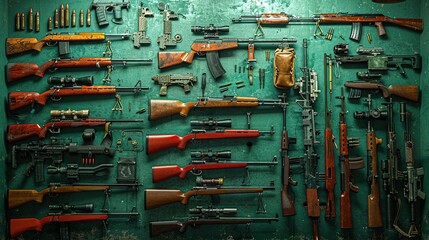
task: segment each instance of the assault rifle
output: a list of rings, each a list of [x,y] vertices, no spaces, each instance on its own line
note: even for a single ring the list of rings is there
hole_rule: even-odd
[[[51,32],[46,34],[46,37],[42,38],[40,41],[35,38],[6,38],[6,54],[11,55],[28,51],[33,50],[40,52],[44,46],[52,46],[58,43],[59,49],[64,48],[69,48],[69,42],[86,41],[100,41],[112,38],[128,39],[131,35],[127,32],[120,34],[106,34],[102,32],[89,32],[67,33],[69,32],[53,33]]]
[[[81,183],[79,184],[67,185],[56,183],[51,183],[48,187],[40,191],[33,190],[17,189],[9,189],[7,192],[7,209],[13,209],[18,207],[29,202],[43,203],[45,195],[46,196],[52,197],[58,194],[67,193],[73,193],[91,191],[104,191],[107,197],[113,188],[124,188],[133,190],[137,190],[142,185],[138,183],[120,184],[87,184]]]
[[[34,76],[32,75],[42,78],[45,74],[47,70],[55,70],[63,68],[81,68],[85,67],[100,68],[111,68],[112,65],[119,65],[126,66],[130,63],[151,63],[153,59],[123,59],[101,58],[90,58],[68,59],[54,58],[45,63],[40,66],[34,63],[7,63],[7,76],[6,80],[9,82],[15,81],[25,77]]]
[[[229,32],[229,26],[215,26],[211,24],[208,26],[192,26],[192,32],[197,33],[204,33],[205,35],[204,39],[196,39],[191,46],[191,50],[189,53],[185,52],[158,52],[158,68],[163,69],[184,63],[192,63],[193,59],[195,55],[206,55],[207,65],[214,79],[218,79],[226,72],[219,59],[219,51],[230,49],[238,48],[240,43],[248,44],[248,63],[255,62],[255,44],[269,44],[288,45],[297,41],[295,38],[271,39],[256,39],[250,38],[243,39],[233,38],[223,39],[219,38],[218,33],[223,32]]]
[[[17,159],[30,159],[31,163],[25,172],[25,176],[29,176],[34,170],[35,183],[44,182],[44,163],[46,159],[52,160],[52,164],[56,166],[60,165],[64,159],[64,153],[75,154],[81,154],[82,163],[87,164],[94,163],[95,155],[102,154],[109,157],[113,157],[115,153],[115,149],[111,148],[112,138],[110,131],[105,137],[100,145],[79,145],[78,143],[70,141],[64,141],[63,139],[53,138],[52,137],[49,143],[38,141],[34,141],[27,144],[15,145],[12,147],[11,160],[12,169],[17,167]]]
[[[416,168],[414,164],[414,143],[412,139],[410,126],[411,124],[411,112],[407,111],[405,103],[401,102],[400,105],[400,119],[404,124],[405,155],[406,169],[407,170],[398,172],[398,175],[402,178],[403,182],[403,190],[404,196],[407,200],[410,206],[410,227],[408,232],[404,231],[399,225],[399,220],[401,203],[399,198],[396,216],[393,223],[393,227],[403,236],[410,238],[417,237],[420,233],[420,232],[417,226],[418,224],[416,217],[418,213],[417,206],[418,200],[422,201],[425,200],[426,195],[423,191],[423,182],[424,170],[422,167]]]
[[[274,131],[273,126],[270,131],[250,130],[229,130],[219,129],[212,132],[209,132],[205,130],[194,130],[189,134],[182,137],[177,135],[167,134],[169,135],[146,135],[146,153],[149,155],[165,149],[175,147],[180,150],[184,150],[186,146],[189,141],[200,140],[218,139],[241,138],[254,138],[259,137],[263,135],[273,135]]]
[[[351,174],[351,169],[360,169],[364,167],[364,163],[362,157],[354,158],[349,158],[349,148],[359,146],[359,139],[355,138],[349,138],[347,133],[346,114],[347,110],[346,109],[344,92],[344,88],[341,88],[341,95],[339,98],[341,101],[341,108],[339,126],[339,130],[340,142],[339,146],[340,152],[339,158],[341,170],[341,185],[340,208],[340,227],[344,229],[352,228],[352,212],[350,194],[350,190],[357,193],[360,188],[352,183]]]
[[[352,27],[350,39],[356,41],[360,41],[362,33],[362,23],[374,24],[380,37],[387,35],[383,24],[388,23],[404,27],[418,31],[423,31],[423,23],[422,19],[398,18],[393,18],[380,14],[360,14],[338,13],[328,13],[316,14],[310,17],[302,17],[288,14],[281,12],[283,13],[267,13],[256,15],[247,15],[232,19],[232,23],[251,22],[255,22],[259,25],[254,35],[261,36],[265,35],[261,25],[285,25],[296,22],[298,23],[307,22],[334,23],[351,23]],[[257,34],[259,30],[261,30],[262,34]],[[317,28],[315,32],[316,35]]]
[[[220,215],[232,215],[237,213],[237,209],[228,208],[220,209],[206,208],[197,207],[189,210],[191,214],[198,214],[197,216],[193,216],[183,221],[163,221],[151,222],[149,223],[150,231],[150,237],[155,237],[160,235],[164,233],[175,232],[184,233],[189,225],[190,227],[196,228],[202,225],[212,225],[235,224],[244,224],[259,223],[263,222],[270,223],[274,221],[278,221],[279,219],[277,215],[273,218],[252,218],[230,217],[224,217]]]
[[[221,169],[238,168],[246,168],[249,166],[270,166],[277,165],[276,157],[272,162],[249,162],[217,161],[213,162],[199,161],[193,161],[188,165],[183,168],[177,165],[157,166],[152,167],[152,182],[157,183],[176,176],[182,179],[186,178],[187,174],[190,172],[195,175],[200,175],[202,171],[207,170]]]
[[[265,190],[272,190],[276,189],[272,186],[268,187],[218,187],[195,187],[191,190],[187,192],[182,192],[181,190],[163,189],[145,189],[145,209],[148,210],[172,203],[179,202],[184,205],[188,204],[189,200],[192,196],[212,195],[229,194],[257,193],[261,193]]]
[[[142,91],[146,91],[150,88],[141,86],[141,81],[139,80],[134,87],[130,87],[100,86],[69,86],[57,85],[53,86],[48,90],[42,93],[32,92],[10,92],[8,97],[9,101],[9,109],[13,111],[27,106],[34,106],[36,103],[40,105],[45,106],[48,100],[51,99],[54,101],[58,101],[62,99],[62,97],[72,96],[95,95],[111,95],[126,92],[138,93]]]
[[[260,99],[252,97],[222,96],[224,97],[198,97],[196,101],[186,102],[182,102],[178,100],[149,100],[149,120],[154,120],[179,114],[183,117],[187,117],[190,111],[195,108],[219,108],[242,107],[248,107],[271,106],[283,106],[284,104],[281,99]]]
[[[41,139],[45,138],[48,131],[57,134],[61,132],[61,128],[91,127],[98,126],[105,126],[106,132],[110,124],[115,122],[120,123],[133,123],[144,122],[140,119],[126,120],[109,120],[98,118],[85,118],[87,117],[81,119],[77,118],[71,119],[60,119],[56,118],[51,114],[54,118],[42,126],[38,124],[12,124],[8,125],[7,130],[7,139],[9,143],[13,143],[32,137],[36,136]]]
[[[24,218],[10,219],[9,223],[10,237],[15,238],[24,233],[28,231],[34,230],[40,232],[43,230],[44,225],[54,222],[55,223],[85,222],[86,221],[106,221],[112,218],[129,218],[134,217],[140,214],[136,212],[130,212],[128,213],[79,213],[61,214],[57,214],[53,213],[41,219],[33,218]]]

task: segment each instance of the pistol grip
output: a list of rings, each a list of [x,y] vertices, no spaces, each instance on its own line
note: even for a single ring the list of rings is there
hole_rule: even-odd
[[[184,90],[185,93],[189,93],[190,91],[190,85],[188,84],[186,84],[183,86]]]
[[[387,34],[384,27],[382,22],[375,22],[374,25],[377,29],[378,35],[381,36],[385,36]]]
[[[221,64],[220,60],[219,59],[219,55],[218,51],[210,51],[206,53],[207,64],[210,71],[214,79],[218,79],[219,78],[226,73],[226,72]]]

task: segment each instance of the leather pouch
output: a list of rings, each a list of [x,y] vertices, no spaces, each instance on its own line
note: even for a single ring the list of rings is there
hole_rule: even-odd
[[[274,86],[281,89],[290,88],[295,85],[294,76],[294,69],[295,53],[293,48],[279,48],[275,50],[274,59]]]

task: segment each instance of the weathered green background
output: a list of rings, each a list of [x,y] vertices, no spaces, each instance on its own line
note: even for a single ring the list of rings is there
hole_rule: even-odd
[[[191,199],[189,206],[174,204],[149,211],[144,210],[144,188],[162,187],[187,191],[194,185],[194,177],[190,174],[186,180],[172,179],[156,185],[151,183],[151,166],[173,164],[184,166],[188,163],[190,150],[210,149],[217,150],[229,149],[233,151],[233,159],[247,161],[269,161],[275,155],[279,155],[281,126],[281,109],[247,109],[193,111],[188,118],[175,117],[128,127],[143,129],[144,134],[173,134],[186,135],[190,130],[189,121],[209,117],[220,119],[231,118],[235,129],[246,128],[246,111],[252,111],[252,129],[268,130],[272,124],[277,132],[274,137],[262,137],[256,140],[225,140],[190,143],[185,151],[164,151],[149,157],[143,152],[118,152],[113,162],[124,156],[134,156],[138,158],[138,174],[140,182],[144,184],[138,193],[114,192],[110,200],[111,212],[124,212],[136,207],[141,215],[136,222],[110,221],[107,232],[100,222],[70,225],[73,239],[148,239],[148,222],[183,218],[187,216],[187,209],[199,205],[206,206],[211,203],[209,198]],[[350,45],[351,54],[361,44],[367,47],[384,47],[386,54],[409,54],[421,52],[423,60],[423,68],[420,75],[407,67],[407,78],[402,78],[397,71],[390,71],[384,78],[384,84],[419,84],[422,93],[420,104],[408,103],[408,109],[413,111],[413,132],[416,148],[415,155],[416,165],[425,166],[426,174],[429,166],[425,160],[429,155],[429,129],[424,125],[428,120],[428,57],[427,53],[429,37],[427,30],[421,33],[393,26],[386,26],[388,37],[380,40],[374,27],[364,25],[362,41],[357,43],[348,40],[350,25],[333,25],[335,32],[333,41],[313,37],[314,24],[282,27],[265,27],[266,38],[297,37],[298,43],[294,45],[297,54],[295,76],[300,78],[303,59],[302,38],[309,38],[309,66],[319,73],[319,86],[323,91],[316,103],[317,127],[323,132],[324,125],[323,72],[323,53],[331,53],[334,45],[343,41],[338,37],[342,34]],[[191,25],[230,25],[230,33],[224,37],[248,38],[253,36],[255,24],[231,25],[230,19],[242,15],[273,12],[284,12],[301,16],[308,16],[319,13],[341,12],[360,13],[381,13],[393,17],[422,17],[428,27],[429,1],[408,0],[402,3],[390,5],[375,4],[368,0],[362,1],[252,1],[168,1],[170,9],[185,16],[173,22],[173,34],[180,33],[184,40],[171,50],[188,51],[193,40],[202,37],[193,35],[190,31]],[[162,16],[157,9],[157,1],[145,1],[144,5],[155,13],[155,17],[148,19],[148,34],[152,41],[152,46],[134,49],[131,41],[113,41],[114,58],[154,58],[152,65],[142,66],[116,67],[112,75],[112,84],[116,86],[133,86],[138,79],[151,88],[149,92],[136,96],[122,94],[124,109],[122,113],[111,113],[115,100],[113,96],[70,98],[57,102],[50,102],[44,107],[32,112],[28,109],[16,115],[1,111],[1,125],[4,130],[7,123],[37,123],[42,124],[48,120],[49,111],[53,109],[91,109],[91,116],[115,119],[147,118],[147,113],[136,116],[135,111],[147,107],[148,98],[158,99],[159,86],[155,86],[149,78],[159,73],[156,61],[158,49],[156,38],[162,31]],[[206,96],[220,96],[218,85],[244,80],[247,86],[237,90],[234,85],[224,94],[265,98],[276,98],[281,92],[272,86],[272,58],[274,48],[262,48],[257,45],[254,76],[256,81],[252,87],[247,84],[247,73],[234,73],[234,65],[245,67],[247,55],[245,45],[241,49],[221,52],[221,61],[227,73],[222,79],[215,81],[211,78],[203,57],[197,57],[191,65],[170,69],[162,73],[192,73],[200,77],[202,72],[207,72],[208,80]],[[46,20],[63,1],[18,1],[10,0],[1,2],[1,42],[7,37],[43,37],[47,31]],[[366,168],[353,172],[354,182],[361,188],[357,194],[352,194],[353,230],[346,232],[339,229],[339,216],[332,222],[327,222],[322,211],[319,230],[322,239],[367,239],[376,236],[387,239],[395,239],[399,236],[393,231],[382,230],[375,232],[367,228],[367,206],[366,201],[369,190],[366,180]],[[305,185],[300,169],[296,166],[293,177],[299,184],[292,189],[298,214],[293,217],[280,217],[279,223],[265,224],[251,224],[252,234],[257,239],[306,239],[311,237],[311,225],[303,204],[305,200]],[[238,207],[238,216],[272,217],[280,213],[281,165],[271,169],[263,167],[250,168],[251,185],[266,185],[273,179],[278,189],[263,193],[267,214],[256,214],[257,195],[247,195],[221,196],[217,207]],[[94,203],[97,210],[102,209],[103,193],[84,193],[45,199],[45,204],[28,204],[9,213],[13,217],[44,217],[48,212],[48,205],[52,203]],[[0,94],[6,101],[7,91],[44,91],[48,86],[45,80],[50,76],[62,76],[72,74],[76,76],[93,75],[99,85],[105,72],[92,69],[84,69],[75,72],[63,71],[48,74],[44,79],[24,79],[15,84],[7,85],[1,80]],[[172,234],[163,236],[158,239],[225,239],[231,237],[238,239],[246,235],[246,226],[205,226],[198,229],[188,229],[184,235]],[[22,162],[17,171],[12,171],[6,162],[8,145],[0,144],[0,162],[3,166],[3,175],[0,179],[0,189],[3,194],[6,188],[25,188],[41,190],[44,186],[34,186],[32,178],[22,177],[26,164]],[[137,1],[131,0],[131,9],[123,12],[125,23],[121,25],[112,25],[99,30],[92,10],[92,27],[55,29],[54,32],[101,31],[108,33],[123,33],[127,28],[132,34],[137,28]],[[299,142],[290,149],[290,157],[302,156],[302,133],[300,109],[294,101],[300,97],[292,90],[288,90],[288,128],[290,136],[296,136]],[[366,110],[363,97],[360,101],[347,101],[349,136],[361,137],[361,147],[353,150],[350,155],[366,157],[365,141],[366,123],[355,121],[352,116],[355,110]],[[6,58],[4,48],[0,48],[1,65],[11,62],[33,62],[41,64],[58,55],[56,47],[45,47],[41,53],[33,52]],[[27,13],[30,7],[41,13],[41,29],[39,33],[14,30],[14,17],[17,11]],[[105,48],[103,43],[71,44],[72,57],[100,57]],[[226,177],[226,185],[239,185],[246,171],[240,170],[206,172],[203,177]],[[175,86],[168,89],[168,98],[191,101],[201,94],[199,81],[190,94],[185,95],[180,87]],[[354,80],[355,72],[362,68],[340,68],[341,78],[335,78],[334,96],[339,95],[341,85],[348,80]],[[394,99],[395,118],[398,137],[398,146],[403,146],[403,126],[398,120],[399,99]],[[422,211],[422,239],[429,239],[428,208],[426,203]],[[116,174],[113,169],[108,177],[81,178],[81,182],[115,182]],[[57,235],[57,225],[45,226],[44,233],[38,236],[42,239],[55,239]],[[77,0],[69,3],[70,10],[88,9],[90,1]],[[265,89],[259,89],[258,68],[267,68]],[[320,156],[319,170],[324,171],[323,133],[318,137],[321,142],[317,149]],[[338,136],[337,126],[340,101],[334,100],[334,134]],[[408,205],[403,198],[402,226],[408,227]],[[380,122],[375,125],[376,134],[385,141],[385,123]],[[80,135],[73,130],[63,132],[60,137],[72,137],[81,142]],[[129,126],[114,124],[112,128],[116,142],[121,130]],[[386,145],[379,146],[379,170],[385,155]],[[373,94],[375,108],[385,101],[379,94]],[[320,183],[320,201],[325,203],[324,183]],[[3,234],[7,222],[4,214],[0,214],[0,221]],[[340,195],[339,172],[337,167],[336,196]],[[271,62],[265,62],[265,53],[267,49],[271,50]],[[46,180],[46,184],[66,180],[54,177]],[[102,128],[97,131],[97,144],[102,140]],[[385,194],[382,190],[383,215],[385,219]],[[370,45],[366,39],[366,33],[371,33],[373,41]],[[426,175],[424,186],[427,194],[429,189],[429,181]],[[25,239],[32,239],[35,233],[25,233]],[[68,157],[65,162],[77,162],[81,160]],[[142,137],[136,136],[140,144],[144,145]],[[325,32],[331,26],[321,25]],[[339,214],[339,205],[337,200],[335,208]],[[405,168],[402,161],[399,167]]]

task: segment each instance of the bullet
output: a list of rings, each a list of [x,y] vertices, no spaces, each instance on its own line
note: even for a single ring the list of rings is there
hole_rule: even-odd
[[[28,30],[32,31],[33,29],[34,22],[33,15],[33,10],[34,9],[30,8],[28,18],[28,22],[29,20],[28,25]]]
[[[70,17],[69,6],[70,5],[66,4],[64,15],[65,16],[64,23],[64,27],[69,27],[70,23]]]
[[[60,27],[64,27],[64,6],[65,5],[61,4],[60,11]]]
[[[91,11],[89,8],[87,11],[87,16],[86,23],[87,27],[91,26]]]
[[[23,13],[25,12],[21,13],[21,30],[25,30],[25,13]]]
[[[53,27],[52,17],[49,17],[48,20],[48,31],[52,31]]]
[[[84,13],[82,8],[80,11],[79,20],[80,18],[80,25],[79,23],[80,27],[82,27],[84,26]]]
[[[17,13],[15,19],[15,29],[16,31],[20,31],[21,30],[20,23],[20,15],[21,14]]]
[[[76,27],[76,12],[73,8],[72,12],[72,16],[71,25],[72,27]]]
[[[54,27],[57,28],[59,27],[59,14],[58,9],[55,9],[54,18]]]
[[[40,31],[40,15],[38,11],[36,13],[36,18],[35,25],[36,23],[35,27],[35,31],[38,32]]]

